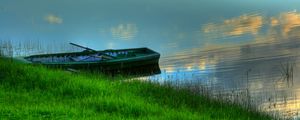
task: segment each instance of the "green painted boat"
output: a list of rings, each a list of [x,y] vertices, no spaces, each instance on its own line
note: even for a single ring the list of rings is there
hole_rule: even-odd
[[[24,56],[22,61],[31,64],[37,64],[44,65],[50,67],[55,67],[69,69],[76,69],[74,70],[80,69],[97,70],[107,72],[125,72],[129,71],[142,72],[145,68],[148,71],[152,71],[157,73],[160,72],[158,64],[160,56],[160,54],[148,48],[143,48],[121,49],[115,50],[111,49],[100,51],[98,51],[85,47],[73,43],[69,43],[71,44],[85,49],[87,49],[81,52],[63,53],[47,54],[33,55],[25,57]]]

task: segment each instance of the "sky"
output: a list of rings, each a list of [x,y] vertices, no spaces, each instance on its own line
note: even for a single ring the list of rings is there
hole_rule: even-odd
[[[243,1],[237,0],[218,1],[204,0],[127,0],[110,0],[108,1],[100,0],[15,0],[0,0],[0,41],[9,40],[14,42],[39,41],[44,44],[56,46],[54,43],[65,44],[69,42],[73,42],[87,46],[96,49],[116,49],[136,47],[148,47],[166,54],[175,51],[180,51],[193,48],[203,48],[207,45],[224,46],[222,45],[240,43],[255,39],[253,36],[263,32],[267,31],[266,22],[273,17],[279,19],[282,14],[294,12],[297,18],[298,13],[299,3],[297,0],[289,0],[285,1],[279,0],[247,0]],[[246,25],[254,25],[257,20],[262,22],[252,26],[244,26],[244,28],[239,28],[240,25],[250,21],[254,22]],[[226,20],[233,20],[227,24],[224,24]],[[240,34],[234,28],[239,29]],[[224,34],[227,32],[232,34]]]

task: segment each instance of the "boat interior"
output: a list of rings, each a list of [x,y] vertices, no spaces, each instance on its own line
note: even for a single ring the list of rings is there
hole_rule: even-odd
[[[86,51],[74,53],[67,53],[53,54],[37,55],[26,57],[25,59],[34,63],[51,63],[70,62],[93,62],[109,60],[116,59],[124,58],[128,58],[132,57],[145,55],[151,53],[151,50],[145,48],[143,49],[135,49],[129,50],[131,49],[125,50],[109,50],[93,52],[88,52]]]

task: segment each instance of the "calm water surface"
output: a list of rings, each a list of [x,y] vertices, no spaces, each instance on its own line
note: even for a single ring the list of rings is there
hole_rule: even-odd
[[[108,1],[90,0],[75,1],[71,0],[30,0],[22,1],[0,0],[0,42],[2,48],[12,48],[14,51],[1,51],[14,56],[20,56],[41,53],[63,52],[70,51],[78,51],[79,49],[68,46],[68,42],[73,42],[96,49],[116,49],[138,47],[148,47],[161,53],[160,66],[162,70],[162,74],[150,77],[151,80],[160,82],[173,81],[183,86],[189,84],[196,86],[206,86],[212,95],[220,95],[233,101],[243,101],[245,94],[250,105],[257,109],[291,118],[300,118],[298,114],[300,110],[300,78],[299,74],[300,62],[300,13],[300,2],[296,0],[248,0],[244,1],[232,0],[225,1],[191,0],[151,0],[146,1],[134,0],[127,0],[123,1],[113,0]]]

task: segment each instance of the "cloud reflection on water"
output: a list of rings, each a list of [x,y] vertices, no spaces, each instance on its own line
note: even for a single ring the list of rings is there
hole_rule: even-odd
[[[299,30],[300,22],[300,13],[295,11],[291,11],[293,12],[283,12],[276,16],[267,17],[260,14],[251,14],[241,15],[241,16],[223,20],[223,22],[219,23],[208,23],[202,26],[202,32],[206,37],[206,39],[211,40],[222,39],[230,36],[245,37],[245,35],[251,35],[255,39],[278,38],[285,37],[298,36],[300,32]],[[266,27],[267,28],[269,33],[266,33],[263,31],[260,32],[260,30],[263,30],[262,27]],[[266,41],[268,40],[263,40]]]
[[[277,26],[277,25],[281,26],[281,30],[283,35],[287,35],[290,32],[295,28],[300,26],[300,13],[299,13],[295,11],[291,12],[282,13],[277,17],[273,18],[272,22],[271,20],[271,25],[273,26]]]
[[[206,33],[214,33],[222,35],[231,35],[236,36],[244,34],[257,34],[259,31],[263,24],[263,17],[259,15],[255,14],[251,15],[244,15],[237,17],[229,19],[224,20],[222,23],[209,23],[203,26],[203,32]]]
[[[261,108],[272,113],[280,112],[286,117],[292,117],[296,115],[300,109],[299,102],[297,102],[300,98],[295,97],[294,93],[299,94],[299,84],[300,76],[294,76],[294,86],[291,88],[289,81],[285,81],[282,76],[280,63],[285,63],[293,58],[296,63],[300,63],[300,55],[298,52],[300,49],[300,13],[294,11],[292,12],[283,12],[276,16],[267,17],[260,14],[244,15],[237,17],[227,19],[220,23],[208,23],[203,26],[202,32],[208,41],[202,46],[198,48],[190,48],[161,59],[161,68],[163,69],[167,66],[173,69],[167,73],[170,76],[174,75],[179,78],[182,78],[188,82],[191,79],[195,81],[199,81],[205,85],[212,87],[213,89],[220,90],[225,92],[228,91],[244,89],[249,89],[251,98],[254,102],[257,108]],[[233,41],[229,41],[224,43],[220,42],[211,42],[210,40],[224,39],[225,38],[231,39],[231,36],[236,36],[240,40],[251,39],[244,43],[236,43]],[[266,106],[271,104],[276,104],[276,107]],[[295,69],[296,71],[300,70],[298,65]],[[246,37],[250,35],[251,37]]]
[[[63,19],[60,17],[56,15],[52,14],[48,14],[48,15],[44,17],[45,21],[46,21],[51,24],[62,24],[63,23]]]
[[[123,40],[129,40],[133,39],[136,35],[138,31],[138,29],[136,25],[134,24],[119,24],[119,25],[112,27],[111,28],[111,33],[114,38],[122,39]]]

